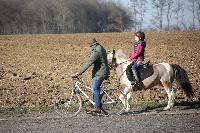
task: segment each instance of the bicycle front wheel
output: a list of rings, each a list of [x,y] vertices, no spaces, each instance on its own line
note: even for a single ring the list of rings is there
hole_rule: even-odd
[[[80,96],[76,94],[71,95],[73,94],[68,90],[64,90],[62,91],[55,96],[54,101],[54,108],[57,113],[63,117],[66,117],[67,118],[76,116],[81,111],[82,105],[82,101]]]
[[[102,95],[102,101],[103,109],[109,114],[121,114],[123,113],[125,109],[127,104],[126,95],[123,94],[120,90],[116,89],[112,89],[108,90],[103,90]],[[124,98],[125,100],[122,102],[119,98],[120,96]]]

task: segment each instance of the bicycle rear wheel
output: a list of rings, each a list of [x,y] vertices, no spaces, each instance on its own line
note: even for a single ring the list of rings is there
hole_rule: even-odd
[[[127,99],[125,95],[119,90],[117,89],[112,89],[108,90],[105,91],[104,89],[102,92],[102,105],[104,110],[109,114],[121,114],[123,113],[125,109],[127,104],[127,100],[124,100],[124,103],[122,103],[122,102],[119,98],[120,94],[121,95],[125,98],[124,99]]]
[[[69,90],[64,90],[57,94],[54,99],[54,108],[57,113],[63,117],[66,117],[67,118],[76,116],[81,111],[82,105],[82,100],[80,96],[76,94],[73,94],[72,96],[71,89]]]

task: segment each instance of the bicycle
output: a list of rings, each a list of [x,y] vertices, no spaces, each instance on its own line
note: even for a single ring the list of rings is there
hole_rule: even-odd
[[[78,78],[73,78],[74,83],[72,88],[70,89],[65,88],[59,93],[55,96],[54,101],[54,108],[57,113],[63,117],[72,117],[76,116],[80,113],[82,108],[85,107],[85,108],[89,106],[89,104],[94,105],[95,104],[91,97],[86,92],[86,90],[89,90],[91,95],[92,88],[91,88]],[[120,94],[125,95],[118,89],[109,89],[108,86],[108,82],[107,84],[104,80],[102,87],[101,85],[101,93],[102,107],[104,115],[118,114],[122,114],[124,111],[126,106],[118,99]],[[83,95],[86,99],[84,102],[83,99]]]

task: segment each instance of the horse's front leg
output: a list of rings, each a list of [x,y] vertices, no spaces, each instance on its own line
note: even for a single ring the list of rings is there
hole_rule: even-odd
[[[127,112],[130,111],[131,105],[130,107],[129,101],[132,96],[132,91],[130,90],[133,90],[129,87],[125,87],[123,94],[120,95],[119,98],[121,100],[124,105],[125,107],[126,105],[126,110]],[[124,98],[124,96],[125,96],[125,97]]]

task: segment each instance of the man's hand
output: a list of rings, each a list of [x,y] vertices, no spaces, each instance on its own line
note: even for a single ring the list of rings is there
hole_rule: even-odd
[[[79,75],[80,77],[80,74],[79,73],[75,73],[75,75],[72,75],[72,78],[78,78]]]

